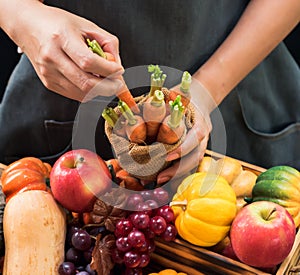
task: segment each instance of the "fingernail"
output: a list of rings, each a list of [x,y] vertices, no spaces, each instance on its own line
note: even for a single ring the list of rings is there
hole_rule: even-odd
[[[157,184],[161,184],[166,182],[170,180],[170,177],[166,176],[164,177],[158,177],[157,180]]]
[[[167,155],[166,160],[167,161],[171,161],[179,158],[181,156],[177,153],[175,153]]]

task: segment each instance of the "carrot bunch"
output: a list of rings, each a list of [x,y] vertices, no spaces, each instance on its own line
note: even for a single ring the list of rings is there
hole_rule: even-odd
[[[128,141],[142,145],[149,145],[156,142],[172,145],[177,143],[184,135],[187,130],[184,119],[186,108],[190,100],[190,93],[191,75],[186,71],[183,73],[181,82],[178,90],[170,90],[167,94],[162,92],[166,76],[158,65],[149,65],[147,71],[151,73],[150,78],[150,89],[143,101],[139,102],[141,112],[137,113],[133,112],[131,103],[127,101],[120,99],[118,105],[115,109],[108,107],[104,109],[102,116],[117,135],[127,138]]]

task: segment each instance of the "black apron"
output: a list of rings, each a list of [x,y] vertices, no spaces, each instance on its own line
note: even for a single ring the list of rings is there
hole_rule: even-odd
[[[153,1],[91,0],[87,1],[71,0],[60,1],[46,1],[46,4],[60,7],[90,20],[118,37],[120,41],[120,53],[125,70],[125,78],[128,82],[126,71],[141,65],[158,64],[164,67],[168,76],[165,85],[171,87],[178,83],[180,75],[167,68],[172,68],[181,72],[186,69],[191,73],[195,72],[213,53],[234,27],[249,1],[243,0],[223,0]],[[274,165],[285,164],[300,168],[300,150],[298,144],[300,133],[300,75],[299,68],[282,42],[272,53],[239,84],[212,114],[213,129],[209,145],[210,149],[266,168]],[[48,91],[40,82],[26,56],[23,55],[8,84],[0,109],[0,161],[7,163],[24,156],[33,155],[53,163],[62,153],[74,147],[74,135],[76,145],[90,149],[90,140],[94,141],[97,153],[105,159],[112,157],[111,148],[104,134],[99,103],[101,108],[113,100],[109,98],[96,98],[88,107]],[[73,123],[82,125],[81,120],[89,117],[98,123],[86,128],[73,128]],[[141,94],[147,90],[139,87],[131,90],[136,95]],[[95,131],[89,134],[89,142],[85,142],[86,132]],[[83,115],[78,115],[78,110],[84,109]],[[219,130],[224,127],[224,131]]]

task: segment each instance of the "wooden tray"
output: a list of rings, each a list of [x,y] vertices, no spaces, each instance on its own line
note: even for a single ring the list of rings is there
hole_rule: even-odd
[[[274,272],[265,272],[219,254],[208,249],[193,245],[179,238],[178,238],[173,242],[166,242],[160,239],[156,239],[156,248],[152,256],[150,271],[161,270],[167,268],[172,268],[180,272],[185,272],[189,275],[227,275],[251,275],[255,274],[260,275],[293,275],[300,274],[300,259],[299,255],[300,251],[300,231],[298,231],[292,250],[288,256]],[[251,171],[258,175],[267,169],[260,167],[241,161],[239,161],[244,169]],[[216,159],[224,157],[223,155],[207,150],[205,154]]]

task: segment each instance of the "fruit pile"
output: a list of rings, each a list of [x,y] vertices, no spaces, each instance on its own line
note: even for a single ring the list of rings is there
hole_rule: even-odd
[[[157,187],[150,190],[143,189],[142,181],[134,178],[120,167],[116,160],[103,161],[98,155],[87,150],[74,150],[65,153],[52,167],[34,158],[24,158],[8,166],[4,171],[1,178],[1,186],[6,199],[3,222],[5,245],[5,251],[3,275],[18,274],[22,272],[26,274],[75,275],[143,274],[151,262],[151,255],[155,250],[156,238],[165,242],[172,242],[178,237],[197,246],[206,247],[234,259],[257,268],[276,270],[276,266],[282,262],[291,251],[300,221],[300,172],[291,167],[285,166],[272,167],[258,176],[244,169],[238,161],[227,157],[216,161],[210,157],[203,158],[196,173],[189,175],[178,185],[177,192],[172,196],[162,187]],[[117,173],[111,173],[108,168],[111,164]]]
[[[110,206],[97,199],[93,212],[74,215],[68,229],[65,250],[65,260],[59,267],[59,275],[75,274],[87,274],[109,274],[112,269],[122,270],[125,274],[142,274],[142,269],[150,264],[150,258],[151,254],[155,249],[154,237],[159,236],[166,241],[173,241],[177,235],[177,231],[174,225],[174,213],[171,207],[167,205],[169,198],[168,193],[162,188],[157,188],[153,190],[145,190],[137,194],[131,194],[127,196],[125,205],[126,211],[118,210],[118,215],[112,216],[115,211],[105,212],[107,216],[103,219],[104,210]],[[121,189],[114,191],[115,195]],[[99,205],[105,206],[100,210]],[[104,246],[107,250],[103,250]]]
[[[193,244],[211,249],[233,259],[254,267],[272,272],[284,261],[291,251],[295,241],[296,232],[299,227],[300,204],[300,172],[294,168],[287,166],[274,166],[257,176],[251,172],[244,170],[237,160],[226,157],[217,161],[207,156],[200,163],[197,172],[185,178],[179,186],[171,204],[175,214],[175,225],[180,237]],[[231,206],[236,203],[236,210]]]

